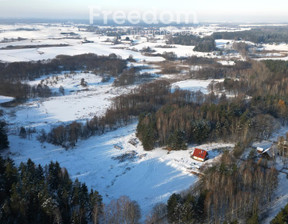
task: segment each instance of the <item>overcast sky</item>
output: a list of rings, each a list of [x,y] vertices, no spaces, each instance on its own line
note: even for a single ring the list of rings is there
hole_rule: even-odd
[[[197,15],[199,22],[211,21],[244,22],[288,22],[288,0],[241,0],[237,1],[229,0],[177,0],[173,1],[161,0],[147,0],[143,1],[131,0],[80,0],[0,0],[0,18],[47,18],[72,19],[79,18],[88,20],[89,16],[89,6],[95,6],[99,7],[103,10],[124,10],[128,12],[132,10],[137,10],[143,13],[149,10],[160,12],[164,10],[174,12],[192,12]]]

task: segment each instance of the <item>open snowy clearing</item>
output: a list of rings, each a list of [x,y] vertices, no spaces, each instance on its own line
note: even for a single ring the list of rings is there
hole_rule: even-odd
[[[71,46],[61,47],[32,48],[27,49],[5,50],[0,50],[0,60],[3,61],[13,62],[20,61],[35,61],[48,59],[52,59],[59,55],[68,55],[72,56],[77,55],[88,53],[93,53],[99,55],[103,55],[107,56],[113,53],[127,60],[131,54],[136,60],[151,62],[162,61],[165,59],[161,57],[145,56],[138,52],[122,49],[115,49],[113,45],[104,44],[98,43],[90,43],[88,44],[80,44]]]
[[[274,51],[272,50],[279,51],[283,51],[288,52],[288,44],[283,43],[281,44],[265,44],[264,43],[263,48],[268,51]]]
[[[107,55],[114,53],[126,59],[131,55],[134,58],[139,61],[155,62],[164,61],[163,57],[146,56],[138,51],[148,47],[155,51],[153,54],[162,54],[165,52],[172,52],[179,57],[197,56],[200,57],[217,58],[227,60],[226,56],[237,58],[241,58],[239,54],[227,55],[221,56],[214,52],[210,53],[193,51],[194,46],[172,45],[166,48],[166,39],[165,35],[155,35],[151,40],[148,33],[145,37],[140,33],[127,34],[121,36],[120,44],[113,44],[115,37],[111,36],[106,36],[102,34],[97,34],[93,32],[86,32],[73,25],[53,24],[36,24],[32,25],[22,24],[15,25],[0,25],[0,48],[0,61],[14,62],[19,61],[35,61],[55,58],[58,55],[77,55],[87,53],[92,53],[100,55]],[[213,34],[215,32],[231,32],[248,30],[251,28],[241,27],[225,27],[215,24],[209,24],[211,25],[178,28],[176,27],[167,27],[159,29],[164,32],[177,33],[186,32],[203,37]],[[216,48],[230,50],[234,41],[231,40],[216,40]],[[287,44],[281,44],[279,45],[265,45],[263,49],[270,50],[287,51]],[[123,30],[128,30],[132,27],[122,27]],[[4,49],[8,46],[13,48],[12,49]],[[111,28],[109,27],[102,27],[98,29]],[[13,49],[14,47],[20,47],[20,49]],[[247,42],[250,45],[255,43]],[[128,41],[124,40],[129,37]],[[52,45],[48,47],[44,45]]]
[[[206,163],[196,162],[189,157],[195,148],[192,147],[185,151],[174,151],[168,154],[168,151],[159,148],[149,152],[145,151],[139,141],[135,136],[135,132],[136,124],[135,123],[114,131],[109,132],[101,136],[96,136],[84,141],[80,141],[75,148],[67,151],[62,148],[48,144],[41,144],[33,136],[31,140],[23,139],[15,135],[9,135],[10,145],[10,151],[9,156],[15,160],[16,166],[30,158],[37,163],[45,165],[52,161],[58,161],[62,167],[66,167],[72,179],[78,178],[81,181],[86,183],[88,187],[98,190],[103,197],[105,203],[122,195],[128,195],[131,199],[135,200],[140,204],[144,218],[156,203],[162,202],[166,202],[169,197],[172,193],[179,192],[186,189],[191,185],[196,182],[198,178],[190,173],[190,168],[201,166]],[[208,150],[210,158],[216,158],[220,153],[216,149],[229,147],[233,147],[233,144],[207,144],[198,147]]]
[[[126,88],[121,87],[117,88],[113,86],[113,78],[108,82],[101,82],[102,77],[89,73],[78,72],[73,74],[64,72],[60,74],[43,77],[38,80],[27,82],[32,85],[36,85],[42,82],[59,95],[44,99],[30,101],[15,108],[5,108],[5,118],[9,123],[10,131],[9,136],[10,146],[9,155],[18,165],[30,158],[37,163],[47,165],[51,161],[57,161],[67,169],[73,179],[77,178],[81,181],[86,183],[88,187],[98,190],[103,197],[105,204],[122,195],[127,195],[132,199],[137,201],[141,207],[143,218],[147,215],[155,204],[161,202],[166,202],[172,193],[179,192],[186,189],[199,179],[190,172],[197,170],[203,163],[192,160],[190,156],[194,149],[191,145],[186,151],[177,151],[169,152],[160,148],[148,152],[144,151],[140,142],[136,137],[136,123],[127,126],[100,136],[91,137],[87,140],[78,142],[76,147],[67,151],[61,147],[51,145],[46,143],[42,144],[36,140],[37,133],[26,139],[22,139],[18,135],[20,126],[31,128],[35,127],[37,131],[44,129],[48,131],[55,125],[65,122],[90,118],[94,116],[103,114],[111,104],[111,98],[129,91],[133,86]],[[204,163],[212,163],[221,153],[221,148],[232,148],[234,144],[226,144],[217,143],[198,146],[209,151],[210,160]],[[59,86],[64,86],[65,96],[59,93]],[[212,80],[208,80],[204,83],[199,83],[204,89]],[[87,87],[80,86],[81,78],[87,82]],[[198,80],[194,80],[194,86],[199,86]],[[133,63],[137,66],[141,64]],[[193,84],[188,82],[190,86]]]
[[[172,91],[174,91],[178,88],[182,89],[183,90],[195,91],[194,92],[200,91],[205,94],[208,94],[209,92],[208,87],[211,82],[223,82],[224,80],[225,79],[220,79],[213,80],[215,79],[202,80],[190,79],[188,80],[180,81],[172,84]]]
[[[61,74],[52,76],[29,82],[28,83],[32,85],[37,85],[44,79],[43,83],[49,86],[49,87],[57,96],[32,100],[22,105],[12,108],[6,109],[7,113],[6,118],[15,130],[20,127],[23,126],[28,128],[31,127],[38,129],[42,129],[50,130],[51,126],[61,122],[71,122],[77,120],[91,119],[95,116],[103,116],[108,108],[111,106],[111,99],[117,96],[130,92],[136,86],[120,87],[113,87],[113,78],[107,82],[102,82],[102,77],[89,73],[79,73],[73,74],[67,73],[69,74]],[[84,87],[80,85],[82,77],[88,85]],[[58,91],[61,85],[64,89],[65,95],[63,95]]]
[[[13,100],[15,99],[13,97],[1,96],[0,94],[0,104],[12,101]]]

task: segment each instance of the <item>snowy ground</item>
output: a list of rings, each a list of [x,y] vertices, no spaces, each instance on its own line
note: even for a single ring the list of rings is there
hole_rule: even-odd
[[[0,41],[5,39],[18,38],[18,37],[26,39],[25,40],[9,42],[7,43],[0,43],[0,62],[1,61],[13,62],[18,61],[25,61],[51,59],[61,54],[64,55],[77,55],[87,53],[94,53],[100,55],[107,55],[114,53],[126,59],[131,55],[141,61],[162,61],[165,59],[161,57],[151,57],[142,55],[141,53],[126,49],[131,45],[128,42],[120,45],[115,45],[110,42],[105,42],[108,40],[113,41],[114,38],[93,33],[94,32],[87,32],[81,31],[76,27],[72,25],[70,26],[64,26],[59,24],[47,25],[26,25],[27,28],[37,29],[34,31],[20,31],[16,29],[25,27],[22,23],[21,25],[0,25],[0,29],[4,30],[0,34]],[[46,47],[15,49],[1,49],[10,46],[45,45],[47,44],[53,44],[57,45],[64,44],[69,46]],[[94,43],[82,43],[86,39]],[[75,35],[71,37],[65,33],[74,33]]]
[[[5,108],[4,118],[9,122],[9,132],[10,150],[9,155],[18,165],[30,158],[37,163],[45,165],[52,161],[57,161],[67,169],[73,179],[77,178],[87,184],[89,188],[93,188],[99,191],[104,198],[105,203],[122,195],[127,195],[140,204],[144,218],[156,203],[166,201],[172,193],[184,190],[191,186],[199,178],[191,173],[191,169],[197,169],[203,164],[192,160],[190,156],[194,149],[192,145],[187,151],[172,152],[168,154],[166,150],[158,148],[150,152],[145,152],[139,141],[135,136],[136,123],[105,134],[101,136],[96,136],[84,141],[80,141],[75,148],[67,151],[62,148],[48,144],[42,144],[36,140],[36,133],[27,139],[21,139],[18,135],[20,127],[50,130],[54,125],[91,118],[96,115],[102,116],[111,104],[111,98],[126,93],[136,86],[115,88],[112,79],[108,82],[103,83],[101,77],[90,73],[80,73],[72,74],[64,72],[60,74],[43,77],[37,80],[27,82],[31,85],[42,83],[48,86],[57,95],[44,99],[34,99],[14,108]],[[176,45],[171,48],[161,48],[160,45],[165,45],[164,36],[156,36],[156,43],[149,42],[147,38],[133,35],[128,37],[133,41],[133,46],[128,41],[117,45],[105,41],[114,38],[80,31],[77,27],[57,24],[51,25],[28,25],[23,27],[37,29],[32,31],[16,30],[22,28],[24,24],[12,26],[0,26],[5,31],[0,33],[0,40],[22,37],[27,39],[5,43],[0,43],[0,60],[10,62],[50,59],[60,54],[74,55],[86,53],[95,53],[101,55],[117,54],[123,58],[128,58],[131,54],[136,61],[129,65],[146,67],[139,74],[150,73],[162,77],[159,67],[147,63],[163,61],[164,58],[156,56],[145,56],[139,50],[148,46],[156,50],[156,53],[173,52],[178,56],[189,56],[193,55],[215,57],[206,53],[193,52],[193,46],[184,46]],[[221,151],[214,150],[223,147],[232,147],[232,144],[211,144],[198,147],[208,150],[211,159],[208,163],[216,159]],[[187,81],[186,86],[205,92],[210,81],[195,81]],[[37,45],[59,45],[64,44],[68,46],[28,48],[24,46]],[[69,39],[65,33],[74,32],[79,39]],[[1,49],[9,46],[25,47],[22,49]],[[208,28],[202,27],[194,32],[207,32]],[[81,78],[87,82],[87,87],[80,86]],[[95,43],[81,44],[85,38]],[[64,87],[64,96],[59,91],[60,86]],[[176,83],[180,88],[184,88],[185,83]],[[129,142],[132,138],[137,144],[133,145]]]
[[[160,47],[166,45],[165,35],[155,35],[152,41],[136,33],[132,35],[123,35],[121,44],[116,45],[112,44],[114,37],[111,37],[90,32],[85,32],[73,25],[49,24],[37,24],[31,25],[18,24],[14,25],[0,25],[0,30],[4,31],[0,33],[0,41],[5,39],[18,38],[24,38],[24,40],[0,43],[0,60],[11,62],[50,59],[60,54],[73,55],[88,53],[94,53],[100,55],[107,55],[114,53],[124,58],[127,58],[131,55],[141,61],[164,61],[162,57],[145,56],[138,51],[142,50],[145,46],[155,50],[155,54],[161,54],[165,52],[173,52],[179,57],[195,56],[204,57],[220,57],[213,53],[206,53],[193,51],[194,46],[172,45],[172,48],[166,48]],[[168,27],[162,28],[163,32],[183,32],[185,31],[195,35],[204,36],[210,35],[214,32],[221,31],[228,31],[232,32],[242,30],[246,30],[250,28],[225,28],[215,24],[211,25],[185,28]],[[38,45],[38,48],[10,49],[4,49],[9,46],[29,46]],[[66,45],[68,46],[46,47],[41,47],[41,45]],[[82,43],[86,40],[93,41],[93,43]],[[125,41],[125,37],[129,37],[131,41]],[[29,31],[23,29],[23,28],[30,29]],[[68,33],[73,33],[73,35],[68,35]],[[222,45],[217,42],[217,46]]]
[[[275,196],[276,195],[272,201],[262,213],[262,216],[263,214],[265,218],[261,220],[261,223],[265,224],[269,224],[274,218],[281,210],[283,208],[288,204],[288,190],[287,185],[288,187],[288,181],[287,174],[281,173],[280,172],[278,177],[279,181],[278,186],[275,192]]]
[[[111,98],[128,92],[136,86],[115,88],[112,80],[103,83],[101,77],[90,73],[82,73],[70,74],[69,72],[45,77],[28,83],[34,86],[42,82],[58,95],[45,99],[35,99],[14,108],[6,108],[4,117],[9,123],[10,156],[18,165],[29,158],[40,164],[45,165],[52,161],[57,161],[67,169],[73,179],[77,178],[87,184],[89,188],[93,188],[99,191],[104,198],[105,203],[122,195],[127,195],[140,204],[144,217],[150,211],[155,203],[166,201],[172,193],[184,190],[197,181],[197,176],[191,174],[191,170],[195,169],[204,164],[193,160],[189,158],[195,147],[208,150],[210,158],[206,163],[210,163],[216,160],[221,153],[221,148],[233,147],[233,144],[225,144],[219,143],[196,146],[191,146],[185,151],[174,151],[168,154],[167,151],[159,148],[149,152],[144,151],[139,141],[135,136],[136,128],[136,122],[127,126],[100,136],[96,136],[84,141],[80,141],[75,148],[67,151],[62,148],[48,144],[42,144],[36,140],[36,133],[29,139],[21,139],[18,135],[19,127],[23,127],[49,130],[52,126],[65,122],[77,121],[91,118],[96,115],[102,116],[111,104]],[[86,53],[95,53],[101,55],[117,54],[123,58],[128,58],[131,54],[137,62],[133,62],[128,65],[145,67],[140,74],[147,72],[161,78],[172,77],[159,74],[161,71],[158,65],[148,64],[165,60],[162,56],[146,56],[138,52],[145,47],[149,47],[159,53],[172,52],[179,56],[190,56],[194,55],[217,58],[222,65],[235,65],[230,57],[240,58],[238,54],[221,56],[213,54],[194,52],[192,46],[185,46],[175,45],[171,48],[158,47],[165,44],[164,35],[156,35],[154,40],[136,35],[126,35],[133,41],[133,45],[128,41],[115,46],[106,40],[112,37],[82,31],[72,25],[53,24],[53,25],[44,24],[27,25],[0,25],[0,41],[6,38],[26,38],[26,40],[17,41],[0,44],[0,60],[10,62],[50,59],[60,54],[74,55]],[[172,85],[172,92],[177,88],[208,93],[207,87],[213,80],[191,80],[178,81]],[[247,30],[251,28],[226,28],[216,25],[185,28],[195,34],[201,36],[206,36],[218,31],[224,31],[231,32],[239,30]],[[6,50],[1,49],[11,45],[16,46],[39,45],[67,44],[63,47],[47,47]],[[216,40],[216,46],[224,50],[231,49],[232,42],[228,40]],[[286,46],[264,46],[269,50],[281,50],[286,51]],[[66,38],[69,32],[75,33],[78,39]],[[288,193],[279,187],[279,192],[284,192],[282,199],[287,200]],[[13,99],[0,96],[0,104]],[[23,27],[37,29],[34,31],[16,30]],[[87,82],[87,87],[82,87],[80,83],[82,78]],[[60,86],[64,87],[65,95],[60,95],[59,90]],[[81,44],[85,38],[95,43]],[[172,31],[184,30],[174,27],[166,27]],[[283,204],[278,204],[273,211],[277,212]],[[200,68],[194,65],[193,70],[197,70]],[[285,180],[281,177],[281,182]]]
[[[36,140],[34,135],[31,140],[23,139],[15,135],[9,135],[10,145],[10,149],[9,156],[15,160],[16,166],[30,158],[37,163],[45,165],[52,161],[58,161],[64,167],[66,167],[72,179],[78,178],[81,181],[86,183],[88,187],[98,190],[104,198],[105,203],[122,195],[128,195],[131,199],[135,200],[140,204],[144,218],[156,203],[166,201],[172,193],[179,192],[186,189],[191,185],[197,181],[197,176],[190,174],[190,168],[201,166],[203,163],[192,160],[190,156],[194,149],[194,146],[185,151],[172,152],[168,154],[166,150],[160,149],[156,149],[150,152],[144,151],[142,146],[139,141],[135,136],[136,123],[127,126],[100,136],[96,136],[84,141],[80,141],[75,148],[67,151],[62,148],[48,144],[42,144]],[[220,143],[197,146],[209,151],[211,160],[218,156],[220,152],[213,150],[225,147],[232,147],[234,144],[218,144]],[[133,139],[133,144],[129,143]]]
[[[241,58],[239,54],[232,54],[221,56],[215,53],[193,52],[194,46],[171,45],[173,48],[163,48],[166,44],[165,32],[175,33],[180,32],[201,36],[201,37],[208,36],[216,32],[230,32],[250,30],[250,27],[225,27],[217,24],[213,24],[193,27],[164,27],[160,29],[165,34],[159,35],[155,35],[151,39],[148,33],[147,37],[142,35],[142,33],[133,33],[121,36],[121,43],[114,45],[113,42],[115,37],[107,36],[90,32],[86,32],[75,25],[51,24],[35,24],[31,25],[25,24],[17,24],[13,25],[0,25],[0,57],[0,61],[7,61],[9,62],[51,59],[60,54],[71,55],[75,55],[87,53],[94,53],[100,55],[107,55],[114,53],[124,58],[128,58],[131,55],[141,61],[153,62],[160,61],[164,61],[163,57],[146,56],[138,52],[145,47],[149,47],[156,52],[152,54],[161,54],[165,52],[173,52],[179,57],[194,56],[216,58],[227,60],[231,57],[236,58]],[[216,47],[224,50],[231,50],[234,40],[216,40]],[[280,44],[278,45],[264,45],[262,50],[276,50],[280,52],[287,52],[287,44]],[[37,48],[11,49],[4,49],[9,46],[30,46],[37,45]],[[41,45],[66,45],[68,46],[46,47],[41,47]],[[132,27],[118,27],[124,30],[127,30]],[[82,43],[86,40],[94,42],[92,43]],[[100,27],[100,30],[106,28],[113,28],[111,27]],[[129,37],[129,41],[124,40]],[[23,38],[18,41],[17,38]],[[10,42],[11,38],[15,39]],[[254,43],[248,43],[254,45]]]
[[[37,100],[32,100],[15,108],[6,108],[4,117],[9,123],[9,132],[10,150],[9,155],[18,165],[30,158],[37,163],[45,165],[52,161],[57,161],[67,169],[73,179],[77,178],[86,183],[88,187],[98,190],[104,198],[105,203],[122,195],[127,195],[140,204],[143,215],[146,216],[154,205],[159,202],[165,202],[172,193],[181,191],[186,189],[198,179],[191,171],[199,168],[203,163],[195,161],[190,158],[195,146],[191,146],[185,151],[172,152],[168,154],[167,151],[159,148],[149,152],[144,151],[139,141],[135,136],[136,123],[105,134],[101,136],[96,136],[84,141],[80,141],[75,148],[67,151],[63,148],[47,144],[42,144],[36,140],[36,133],[27,139],[21,139],[18,135],[20,127],[32,128],[49,130],[54,125],[103,114],[111,104],[111,98],[129,91],[133,86],[126,88],[113,88],[112,81],[102,84],[101,77],[90,73],[79,73],[73,74],[67,73],[44,77],[28,83],[32,85],[36,85],[42,82],[50,87],[53,92],[58,92],[59,95],[45,99]],[[233,144],[226,144],[217,143],[198,146],[209,151],[210,160],[205,163],[209,163],[218,157],[221,152],[217,149],[225,147],[233,147]],[[202,83],[188,81],[190,88],[201,88],[203,92],[211,80]],[[60,86],[64,87],[66,95],[62,96],[58,91]],[[80,83],[82,78],[87,82],[87,87],[82,87]],[[130,144],[131,139],[136,145]]]
[[[27,128],[36,128],[38,131],[42,129],[50,130],[51,126],[65,122],[69,122],[90,119],[96,116],[103,116],[108,108],[111,106],[111,99],[117,96],[130,92],[136,86],[118,87],[113,87],[113,77],[107,82],[102,82],[102,78],[101,76],[89,73],[80,73],[72,74],[69,73],[65,74],[61,74],[48,77],[44,77],[38,80],[27,82],[32,85],[36,85],[42,82],[48,86],[57,96],[47,98],[35,99],[29,101],[21,105],[11,108],[7,108],[5,118],[10,122],[10,130],[15,132],[19,127],[23,126]],[[87,84],[86,88],[80,85],[82,77]],[[65,95],[62,95],[59,91],[60,86],[64,87]]]
[[[225,81],[223,79],[219,79],[213,80],[214,79],[202,80],[190,79],[188,80],[180,81],[172,84],[172,91],[175,91],[175,89],[179,88],[183,90],[187,90],[197,92],[197,91],[201,91],[202,93],[207,94],[209,93],[208,87],[211,82],[221,82]]]
[[[0,104],[9,102],[13,100],[15,99],[13,97],[1,96],[0,94]]]

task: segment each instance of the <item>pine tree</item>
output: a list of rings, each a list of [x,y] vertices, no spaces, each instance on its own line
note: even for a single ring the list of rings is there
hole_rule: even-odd
[[[20,128],[19,136],[22,138],[26,138],[27,137],[27,133],[25,128],[23,127]]]
[[[186,150],[187,148],[186,142],[185,139],[185,135],[184,131],[178,130],[176,131],[169,137],[168,142],[169,148],[170,146],[172,150]]]
[[[92,222],[97,223],[102,210],[102,197],[95,191],[88,194],[87,186],[76,180],[73,185],[66,169],[60,167],[58,163],[52,163],[44,170],[40,165],[36,166],[30,159],[25,163],[21,163],[18,170],[14,165],[13,161],[9,159],[4,160],[0,156],[0,206],[1,208],[0,223],[41,223],[45,224],[56,223],[79,223],[83,224]]]
[[[144,150],[151,150],[154,148],[157,137],[157,131],[156,127],[155,114],[150,114],[146,115],[140,115],[139,120],[139,122],[137,128],[137,136],[142,142]]]
[[[283,224],[288,223],[288,203],[277,215],[271,222],[271,224]]]
[[[176,221],[178,221],[177,218],[177,214],[175,214],[177,209],[178,204],[179,205],[181,197],[179,194],[172,194],[169,199],[167,203],[167,209],[168,219],[170,223],[172,223]]]
[[[0,122],[0,150],[3,149],[5,149],[9,147],[9,143],[7,134],[5,128],[6,124],[4,122]]]

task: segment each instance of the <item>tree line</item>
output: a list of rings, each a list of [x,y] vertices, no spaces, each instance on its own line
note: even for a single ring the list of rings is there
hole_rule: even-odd
[[[36,97],[50,97],[52,93],[48,86],[42,83],[35,86],[31,86],[22,82],[29,80],[34,80],[44,75],[61,73],[63,71],[75,71],[79,70],[84,71],[88,70],[96,74],[103,74],[116,77],[123,72],[127,65],[126,60],[123,60],[113,53],[108,56],[100,56],[93,54],[84,54],[82,55],[70,56],[60,55],[51,60],[5,63],[0,61],[0,95],[11,96],[21,100]]]
[[[287,31],[288,31],[287,27],[271,27],[267,26],[269,27],[263,27],[244,31],[230,32],[216,32],[212,34],[212,37],[216,39],[242,40],[249,41],[260,44],[261,43],[281,43],[286,42],[287,44],[288,35]]]
[[[114,98],[111,106],[106,112],[104,116],[100,117],[96,116],[85,122],[73,122],[69,124],[65,124],[54,127],[48,134],[43,129],[37,138],[41,141],[46,141],[53,144],[62,146],[66,148],[74,147],[79,139],[85,139],[95,135],[101,135],[107,131],[116,129],[116,128],[127,124],[132,120],[136,118],[144,112],[150,112],[155,113],[160,108],[167,103],[173,103],[178,102],[179,104],[183,104],[197,100],[197,102],[202,102],[204,98],[204,94],[197,92],[183,91],[179,90],[171,93],[170,83],[165,80],[157,80],[149,83],[145,83],[134,89],[129,93]]]
[[[46,85],[42,84],[40,84],[33,86],[23,83],[19,82],[21,81],[16,82],[12,82],[4,80],[0,84],[0,95],[9,96],[13,97],[17,100],[25,100],[30,98],[41,97],[49,97],[53,94],[52,93],[51,89]]]
[[[277,120],[270,114],[263,110],[262,105],[258,102],[254,104],[250,104],[245,98],[240,97],[229,100],[223,95],[218,97],[213,94],[209,94],[203,103],[188,102],[183,105],[175,103],[162,106],[157,112],[144,114],[139,117],[139,123],[137,127],[137,137],[141,140],[145,150],[151,150],[156,146],[167,146],[172,149],[177,150],[185,149],[185,144],[189,144],[193,143],[200,144],[209,141],[250,141],[255,138],[260,139],[268,139],[277,126]]]
[[[126,60],[121,59],[116,54],[111,54],[108,56],[99,56],[95,54],[84,54],[80,55],[71,56],[63,55],[59,55],[55,58],[50,60],[37,61],[23,62],[14,62],[10,63],[0,62],[0,80],[8,80],[13,82],[29,80],[34,80],[44,75],[55,74],[59,73],[63,71],[68,71],[85,70],[92,71],[96,74],[100,73],[116,76],[122,72],[126,67]]]
[[[118,127],[125,125],[144,111],[154,111],[168,99],[171,92],[169,82],[161,80],[143,84],[131,91],[131,93],[119,96],[113,99],[112,105],[106,112],[104,116],[100,117],[96,116],[85,122],[72,122],[72,123],[55,127],[48,133],[43,130],[37,138],[41,141],[46,141],[53,144],[62,146],[66,148],[74,147],[79,139],[85,139],[94,135],[101,135],[107,131],[112,130]]]
[[[174,35],[168,36],[167,44],[175,44],[191,46],[195,46],[194,50],[196,51],[203,52],[211,52],[216,50],[216,46],[215,39],[212,37],[206,37],[202,38],[198,36],[192,35],[186,35],[176,34]]]

